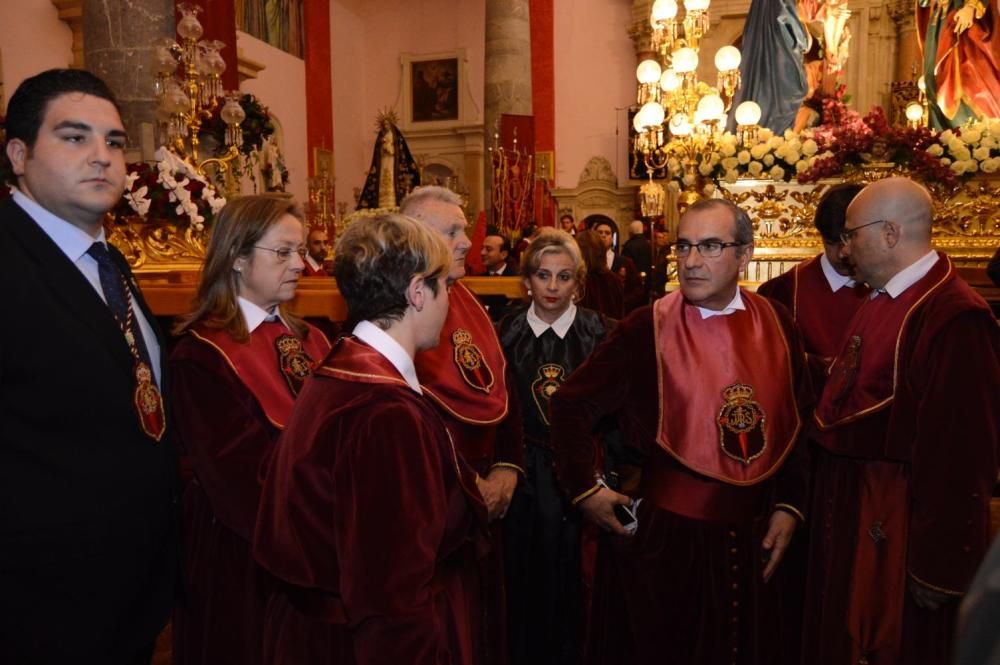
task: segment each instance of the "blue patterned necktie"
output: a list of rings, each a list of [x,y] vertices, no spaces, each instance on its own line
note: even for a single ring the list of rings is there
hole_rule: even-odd
[[[131,332],[134,337],[141,360],[150,366],[150,358],[138,323],[133,317],[129,318],[129,299],[124,278],[118,267],[112,259],[106,246],[100,242],[94,242],[86,252],[98,263],[99,277],[103,293],[109,307],[125,333]]]

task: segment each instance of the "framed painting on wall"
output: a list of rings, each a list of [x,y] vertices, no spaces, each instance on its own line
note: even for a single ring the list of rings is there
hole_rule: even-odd
[[[466,56],[463,48],[454,51],[424,54],[401,53],[402,77],[401,128],[418,130],[450,128],[469,123],[476,115],[475,105],[467,89]]]
[[[453,121],[459,119],[458,82],[458,57],[450,58],[416,61],[410,63],[411,111],[413,122]]]

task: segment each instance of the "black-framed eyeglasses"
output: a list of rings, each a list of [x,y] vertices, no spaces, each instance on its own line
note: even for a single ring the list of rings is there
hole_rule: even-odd
[[[277,249],[255,245],[254,248],[274,252],[280,262],[286,262],[291,258],[293,254],[297,254],[300,258],[304,260],[308,253],[306,248],[302,247],[299,248],[283,247]]]
[[[694,244],[682,241],[677,242],[674,247],[675,255],[680,258],[687,257],[693,248],[697,250],[700,255],[705,258],[716,258],[721,256],[723,250],[730,247],[744,246],[744,243],[732,242],[724,242],[711,240]]]
[[[856,233],[865,227],[877,224],[884,223],[889,220],[877,220],[849,229],[845,228],[840,234],[840,239],[841,243],[845,244],[849,243]]]

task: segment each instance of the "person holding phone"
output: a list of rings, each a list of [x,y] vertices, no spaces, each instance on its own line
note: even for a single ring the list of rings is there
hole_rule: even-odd
[[[549,439],[549,400],[576,368],[582,364],[611,327],[611,322],[598,312],[575,305],[585,280],[586,268],[574,238],[564,231],[544,227],[524,253],[521,273],[529,304],[509,314],[500,324],[500,341],[509,364],[513,368],[527,443],[525,455],[526,480],[514,496],[506,516],[504,535],[510,657],[512,663],[572,663],[578,660],[582,635],[581,522],[558,484],[552,462],[552,452]]]
[[[459,454],[443,421],[418,380],[413,355],[436,345],[449,308],[448,275],[452,255],[438,234],[405,216],[393,214],[350,225],[336,244],[334,272],[352,320],[359,321],[350,335],[340,339],[303,391],[265,474],[253,552],[259,563],[279,579],[268,606],[264,638],[264,662],[275,665],[353,662],[362,665],[393,663],[474,665],[472,629],[465,618],[469,580],[464,560],[484,544],[487,511],[476,486],[476,475]]]
[[[558,479],[583,515],[610,534],[599,550],[594,602],[589,624],[587,663],[738,663],[748,665],[781,663],[798,657],[783,642],[780,586],[772,580],[805,509],[808,459],[799,443],[804,417],[799,412],[812,401],[803,349],[786,309],[739,287],[738,278],[753,256],[753,228],[748,214],[722,198],[693,204],[680,219],[676,249],[681,289],[628,316],[553,396],[549,410]],[[629,537],[614,509],[632,504],[631,498],[595,483],[593,465],[596,451],[590,434],[603,416],[617,413],[626,441],[644,455],[638,493],[637,530]]]

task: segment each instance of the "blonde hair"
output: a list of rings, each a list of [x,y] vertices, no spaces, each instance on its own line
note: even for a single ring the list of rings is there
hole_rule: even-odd
[[[219,214],[213,226],[192,311],[184,316],[174,329],[174,334],[180,334],[196,323],[200,323],[210,328],[225,330],[237,341],[249,340],[249,331],[238,305],[239,275],[233,268],[237,258],[247,258],[253,253],[254,247],[273,225],[286,215],[291,215],[302,223],[303,215],[293,200],[282,196],[264,194],[239,197],[229,201]],[[278,307],[282,318],[300,337],[306,334],[307,326],[288,311],[282,302]]]
[[[420,276],[433,293],[437,294],[439,278],[448,274],[452,261],[452,255],[440,234],[408,216],[400,214],[384,214],[368,219],[361,219],[350,225],[337,241],[334,257],[334,272],[339,289],[346,300],[351,319],[355,321],[368,320],[384,329],[402,318],[408,305],[406,291],[414,276]]]
[[[522,277],[529,278],[539,269],[542,260],[546,255],[560,253],[567,254],[573,263],[574,269],[574,278],[580,286],[586,281],[587,267],[583,260],[579,247],[573,236],[563,230],[550,227],[542,227],[536,237],[524,252],[520,270]]]

